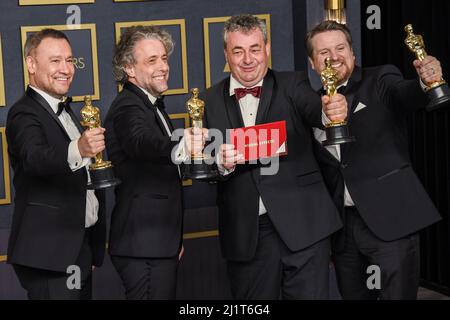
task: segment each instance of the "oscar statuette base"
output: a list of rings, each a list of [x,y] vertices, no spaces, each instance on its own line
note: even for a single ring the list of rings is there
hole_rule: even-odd
[[[183,179],[192,179],[202,181],[212,181],[216,179],[220,176],[218,171],[214,164],[208,164],[202,159],[193,159],[191,163],[186,163],[184,166],[184,170]]]
[[[327,138],[322,143],[323,146],[336,145],[353,142],[356,140],[355,137],[351,136],[349,132],[348,127],[345,123],[341,125],[333,125],[325,128],[326,136]]]
[[[430,101],[426,108],[427,111],[433,111],[441,108],[446,106],[450,106],[450,89],[447,83],[444,82],[444,83],[436,87],[429,89],[427,92],[428,97]]]
[[[114,172],[112,166],[106,166],[108,167],[103,167],[96,169],[90,168],[89,172],[90,174],[91,182],[88,184],[87,188],[91,190],[94,189],[94,190],[107,188],[115,186],[120,184],[121,182],[120,180],[114,177]]]

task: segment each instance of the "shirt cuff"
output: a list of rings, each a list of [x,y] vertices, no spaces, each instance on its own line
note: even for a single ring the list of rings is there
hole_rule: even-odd
[[[425,92],[428,88],[428,86],[423,82],[421,78],[419,78],[420,85],[423,91]]]
[[[71,141],[68,148],[68,155],[67,159],[69,166],[72,171],[75,171],[85,166],[90,163],[90,158],[82,158],[78,148],[78,139],[75,140]]]
[[[185,144],[185,139],[186,138],[182,137],[176,148],[175,153],[175,161],[177,164],[188,161],[190,158],[190,154],[187,150],[187,148]]]
[[[325,127],[328,124],[332,123],[332,122],[326,115],[322,109],[322,123]]]
[[[216,159],[217,167],[220,174],[220,175],[225,176],[230,174],[235,171],[235,167],[229,170],[225,168],[224,167],[220,161],[219,156],[219,154],[217,154]]]

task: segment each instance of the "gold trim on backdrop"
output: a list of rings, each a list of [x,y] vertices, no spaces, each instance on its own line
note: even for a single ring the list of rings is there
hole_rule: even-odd
[[[182,119],[184,119],[184,128],[188,128],[189,126],[189,121],[190,121],[188,113],[179,113],[175,114],[169,114],[169,118],[173,120]],[[192,179],[187,179],[182,181],[182,185],[185,186],[192,186]]]
[[[20,6],[33,5],[47,5],[66,4],[78,4],[95,3],[95,0],[19,0],[19,4]]]
[[[184,119],[184,127],[187,128],[189,127],[189,123],[190,119],[189,118],[189,114],[187,113],[178,113],[174,114],[169,114],[169,118],[173,120],[182,119]]]
[[[7,260],[7,256],[5,255],[0,255],[0,262],[6,262]]]
[[[213,230],[209,231],[206,231],[189,233],[185,233],[183,234],[183,238],[184,240],[193,239],[203,238],[210,237],[215,237],[219,235],[219,231],[217,230]]]
[[[0,198],[0,205],[6,204],[10,204],[11,202],[11,196],[10,179],[9,162],[9,158],[7,150],[7,143],[5,131],[5,127],[0,127],[0,131],[2,144],[3,174],[4,192],[4,198]]]
[[[22,26],[21,29],[22,46],[23,66],[24,78],[25,90],[29,82],[25,59],[24,54],[24,47],[27,37],[27,32],[37,32],[45,28],[51,28],[62,31],[85,30],[91,30],[92,63],[92,69],[94,92],[72,97],[73,101],[76,102],[84,101],[84,95],[91,95],[92,100],[99,100],[100,98],[99,80],[97,48],[96,29],[96,24],[79,24],[77,25],[57,25],[35,26]]]
[[[210,57],[210,52],[209,29],[209,23],[223,23],[228,20],[231,16],[226,16],[224,17],[219,17],[205,18],[203,19],[204,39],[205,63],[205,84],[207,89],[212,86],[211,80]],[[260,19],[265,20],[266,24],[267,38],[268,43],[270,43],[271,36],[270,21],[270,14],[259,14],[253,15]],[[273,67],[272,66],[271,55],[270,53],[269,60],[269,68]],[[226,63],[224,71],[229,71],[229,67]],[[223,40],[221,37],[220,42],[222,46]]]
[[[121,28],[125,28],[137,25],[149,26],[150,25],[162,26],[179,25],[180,27],[181,50],[182,76],[183,87],[175,89],[170,89],[165,92],[164,95],[170,95],[183,94],[188,93],[188,85],[187,62],[186,35],[185,23],[185,19],[175,19],[171,20],[153,20],[143,21],[121,22],[115,22],[115,28],[116,44],[119,42],[121,34]],[[121,90],[119,87],[119,91]]]
[[[0,107],[5,106],[6,104],[5,90],[4,85],[3,66],[2,47],[2,39],[0,34]]]

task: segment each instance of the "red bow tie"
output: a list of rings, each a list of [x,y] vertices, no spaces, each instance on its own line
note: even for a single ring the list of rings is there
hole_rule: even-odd
[[[257,87],[249,88],[238,88],[234,89],[237,100],[239,100],[249,94],[253,95],[255,97],[259,98],[261,94],[261,91],[262,87],[260,86],[255,86]]]

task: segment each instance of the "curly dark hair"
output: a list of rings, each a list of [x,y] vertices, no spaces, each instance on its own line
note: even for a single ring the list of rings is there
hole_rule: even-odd
[[[138,41],[145,39],[155,39],[161,41],[165,48],[168,55],[170,55],[173,51],[174,43],[170,34],[166,31],[156,26],[145,26],[139,25],[127,28],[125,32],[121,36],[120,40],[115,47],[112,65],[113,63],[113,73],[116,81],[123,84],[128,80],[128,76],[125,70],[125,66],[134,64],[135,60],[133,54],[134,48]]]

